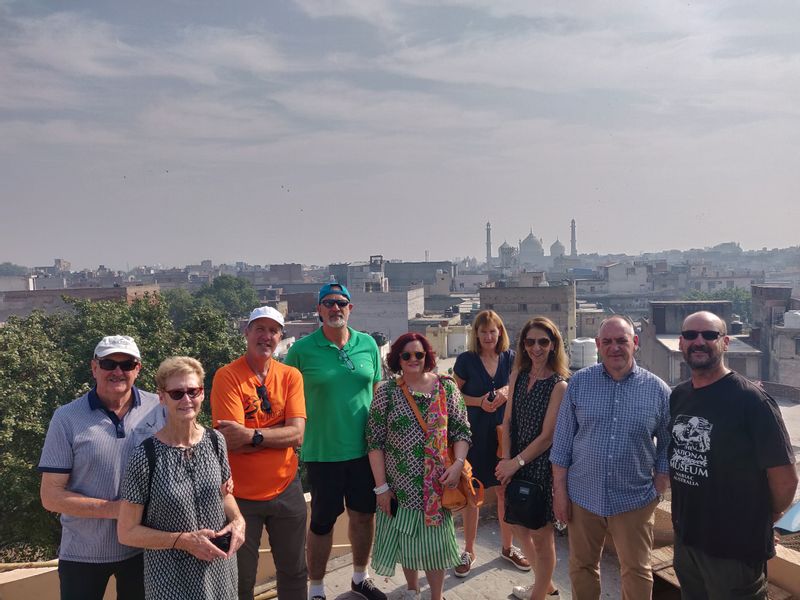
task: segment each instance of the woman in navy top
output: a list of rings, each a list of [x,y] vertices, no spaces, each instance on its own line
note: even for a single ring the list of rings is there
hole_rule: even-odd
[[[468,454],[468,459],[472,465],[474,475],[488,488],[500,485],[495,476],[498,451],[497,427],[502,425],[505,404],[509,395],[508,382],[514,360],[514,351],[509,349],[510,344],[507,332],[499,315],[491,310],[483,310],[476,316],[470,334],[468,351],[459,355],[454,366],[454,376],[464,398],[472,431],[472,445]],[[454,574],[458,577],[467,577],[475,560],[474,544],[477,533],[479,508],[467,506],[463,509],[465,548]],[[512,545],[512,529],[504,520],[504,493],[497,493],[497,509],[501,532],[502,551],[500,555],[522,571],[530,571],[530,564],[520,550]]]

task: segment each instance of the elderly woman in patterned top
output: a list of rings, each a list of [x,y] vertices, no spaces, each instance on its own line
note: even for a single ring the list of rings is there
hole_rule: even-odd
[[[142,443],[132,455],[122,488],[122,499],[118,520],[118,534],[121,544],[145,548],[145,594],[147,599],[174,599],[235,600],[237,596],[237,569],[233,556],[244,540],[244,520],[232,495],[231,476],[224,438],[215,431],[203,428],[197,421],[204,396],[203,389],[204,372],[200,363],[191,357],[172,357],[162,362],[155,377],[161,404],[166,408],[166,424],[154,437]]]
[[[441,506],[444,487],[455,487],[460,478],[471,435],[461,394],[452,378],[434,375],[435,355],[426,337],[415,333],[408,333],[399,337],[391,347],[387,362],[397,378],[381,384],[371,406],[366,432],[370,463],[375,478],[378,510],[372,565],[378,575],[393,576],[397,562],[402,566],[408,587],[407,595],[419,598],[418,570],[425,571],[433,600],[442,599],[445,570],[458,564],[460,556],[451,513]],[[456,459],[450,467],[445,466],[448,443],[453,445]],[[409,402],[416,406],[426,427],[424,431]]]

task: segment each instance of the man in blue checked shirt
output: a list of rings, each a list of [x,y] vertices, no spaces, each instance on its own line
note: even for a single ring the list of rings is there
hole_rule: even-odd
[[[572,377],[560,408],[550,459],[553,466],[554,484],[554,510],[557,520],[569,523],[570,571],[573,598],[577,600],[595,600],[600,598],[600,562],[605,536],[611,534],[620,563],[623,600],[641,600],[651,598],[653,581],[650,559],[653,537],[654,512],[659,497],[669,485],[667,450],[669,442],[669,387],[658,377],[636,365],[634,353],[639,343],[629,318],[617,315],[603,320],[596,341],[602,363],[581,370]]]

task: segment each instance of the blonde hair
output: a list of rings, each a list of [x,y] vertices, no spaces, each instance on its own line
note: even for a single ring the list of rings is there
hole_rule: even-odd
[[[494,310],[484,310],[479,312],[474,321],[470,333],[468,343],[468,350],[472,352],[479,353],[481,348],[478,336],[478,332],[479,328],[484,327],[496,326],[499,331],[498,339],[495,350],[498,354],[507,350],[510,346],[510,341],[504,324],[500,316]]]
[[[538,328],[544,330],[551,341],[551,347],[548,355],[547,366],[555,373],[567,380],[570,375],[567,357],[562,337],[556,324],[548,318],[539,316],[529,320],[521,330],[517,346],[514,368],[521,372],[532,369],[532,361],[526,350],[524,342],[529,331],[533,328]]]
[[[155,375],[155,381],[158,390],[165,391],[167,380],[176,375],[197,375],[200,385],[202,385],[205,377],[205,373],[201,363],[197,360],[191,357],[185,356],[175,356],[168,358],[161,362]]]

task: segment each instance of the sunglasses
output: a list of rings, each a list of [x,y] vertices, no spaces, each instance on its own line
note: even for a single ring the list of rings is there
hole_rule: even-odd
[[[342,348],[343,349],[339,349],[339,358],[349,370],[354,371],[355,369],[354,364],[349,356],[346,351]]]
[[[525,348],[532,348],[538,344],[540,347],[545,348],[551,344],[552,340],[548,337],[536,338],[529,338],[525,337],[523,341]]]
[[[256,387],[256,392],[261,402],[261,410],[269,415],[271,412],[271,407],[266,386],[262,384]]]
[[[698,336],[702,336],[703,339],[707,341],[714,341],[723,335],[721,332],[713,330],[705,330],[701,331],[695,330],[686,330],[681,332],[682,337],[687,340],[695,340]]]
[[[117,361],[107,358],[98,359],[98,364],[101,369],[108,371],[113,371],[118,367],[124,372],[129,372],[135,369],[139,362],[133,359],[129,359],[124,361]]]
[[[329,309],[334,308],[332,307],[337,306],[341,309],[345,308],[351,303],[347,300],[343,300],[325,299],[320,302],[323,306]]]
[[[203,387],[197,387],[195,388],[189,388],[181,390],[165,390],[166,394],[168,394],[171,399],[177,401],[182,399],[186,394],[190,399],[194,399],[203,393],[204,389]]]
[[[426,352],[418,351],[416,352],[402,352],[400,355],[400,359],[404,361],[409,361],[413,357],[418,360],[422,360],[426,356]]]

